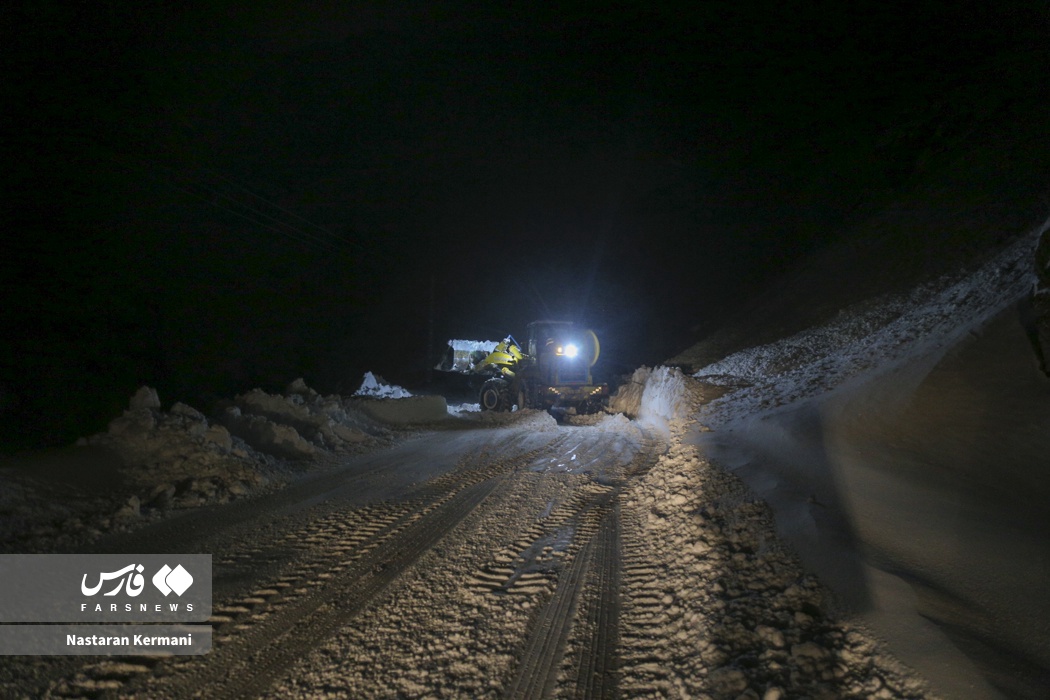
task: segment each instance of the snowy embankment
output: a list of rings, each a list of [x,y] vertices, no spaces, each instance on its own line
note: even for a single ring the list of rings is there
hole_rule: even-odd
[[[130,400],[128,410],[110,422],[107,431],[79,440],[75,447],[6,460],[0,470],[0,551],[36,551],[68,549],[89,542],[107,532],[130,529],[175,510],[229,502],[278,487],[294,479],[297,474],[340,457],[358,454],[391,444],[396,438],[395,429],[430,424],[449,418],[443,397],[415,396],[367,372],[360,391],[353,397],[322,396],[297,378],[281,395],[255,389],[218,404],[211,417],[179,401],[165,412],[155,389],[143,386]]]
[[[735,416],[756,414],[839,388],[855,378],[863,382],[919,355],[935,357],[1033,290],[1033,253],[1039,233],[1032,233],[1006,249],[973,274],[946,277],[913,290],[910,294],[878,299],[841,312],[833,322],[766,345],[741,351],[697,371],[693,376],[709,384],[739,389],[705,409],[707,420],[731,421]]]
[[[1031,293],[1034,280],[1033,250],[1039,233],[1025,236],[972,273],[948,276],[905,295],[881,299],[845,310],[832,323],[732,355],[699,370],[690,380],[662,367],[652,372],[640,393],[638,414],[659,424],[688,410],[701,429],[686,438],[710,461],[735,474],[773,508],[779,533],[834,593],[839,610],[876,630],[902,660],[921,671],[947,697],[1037,696],[1050,668],[1050,604],[1043,593],[1050,584],[1050,524],[1044,512],[1050,493],[1050,384],[1042,374],[1016,306]],[[706,392],[722,395],[692,412],[693,396]]]
[[[642,367],[636,370],[628,381],[624,383],[610,399],[609,412],[622,413],[665,435],[669,433],[673,423],[692,417],[700,402],[697,383],[691,381],[677,368],[660,366],[655,368]]]

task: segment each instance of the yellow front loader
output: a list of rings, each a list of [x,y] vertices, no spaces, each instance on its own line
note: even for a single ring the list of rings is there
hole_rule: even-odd
[[[524,349],[511,335],[495,344],[478,341],[449,341],[449,350],[438,369],[469,374],[485,378],[479,390],[479,405],[485,411],[509,411],[514,407],[544,409],[575,409],[577,413],[591,413],[599,411],[606,405],[609,393],[607,384],[596,384],[590,372],[601,352],[597,336],[590,329],[579,329],[570,321],[536,321],[527,325],[528,339]]]

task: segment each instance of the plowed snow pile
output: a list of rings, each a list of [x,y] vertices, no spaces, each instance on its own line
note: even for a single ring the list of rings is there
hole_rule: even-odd
[[[689,423],[678,419],[670,423],[670,449],[644,477],[625,490],[624,518],[645,534],[644,547],[628,547],[625,553],[625,602],[623,633],[630,641],[645,640],[644,650],[628,651],[622,661],[624,697],[794,698],[917,698],[930,696],[924,682],[883,650],[867,631],[828,615],[824,589],[815,578],[804,574],[795,557],[778,542],[768,507],[750,493],[741,481],[704,461],[695,446],[681,442]]]
[[[130,401],[128,410],[111,422],[106,432],[81,439],[75,447],[6,461],[0,471],[0,551],[65,551],[93,540],[106,532],[131,529],[175,510],[224,503],[282,486],[302,471],[323,466],[336,457],[360,453],[391,443],[396,435],[361,410],[361,399],[319,395],[300,379],[290,384],[283,396],[256,389],[222,403],[212,421],[191,406],[178,402],[165,412],[155,390],[143,386]],[[439,415],[445,415],[444,400],[440,400]]]
[[[897,656],[929,678],[938,692],[950,697],[1040,697],[1050,681],[1050,598],[1050,522],[1045,505],[1050,497],[1050,382],[1041,373],[1016,305],[1031,293],[1036,232],[1024,237],[972,274],[949,276],[903,296],[881,299],[845,310],[833,322],[763,346],[747,349],[698,370],[692,380],[722,395],[695,411],[696,427],[687,439],[715,464],[734,473],[774,509],[778,534],[798,552],[805,566],[833,590],[832,606],[886,638]]]

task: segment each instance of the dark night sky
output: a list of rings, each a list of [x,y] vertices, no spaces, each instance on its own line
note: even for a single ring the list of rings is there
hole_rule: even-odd
[[[5,347],[0,392],[6,443],[65,442],[104,425],[139,383],[158,385],[163,401],[205,402],[259,385],[273,390],[298,375],[322,390],[351,390],[366,368],[406,381],[422,377],[432,317],[435,344],[450,336],[497,338],[540,316],[576,317],[602,334],[610,373],[658,361],[679,350],[697,324],[711,323],[806,251],[830,242],[855,213],[904,188],[933,131],[1026,96],[1029,83],[1047,76],[1023,58],[1048,43],[1046,3],[924,3],[902,10],[893,3],[707,2],[688,13],[615,3],[598,12],[516,5],[470,10],[453,3],[264,3],[194,10],[161,2],[105,3],[34,2],[4,7],[5,159],[13,173],[3,266]]]

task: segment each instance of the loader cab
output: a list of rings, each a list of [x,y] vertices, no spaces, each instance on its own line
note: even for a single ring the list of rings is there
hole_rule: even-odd
[[[536,321],[528,324],[528,354],[537,358],[545,354],[552,354],[559,339],[569,334],[573,326],[572,322],[552,321]]]
[[[576,328],[574,323],[566,321],[538,321],[528,324],[528,354],[535,359],[538,378],[543,384],[551,386],[576,384],[585,385],[590,383],[591,355],[595,353],[590,347],[590,340],[586,332],[582,333]]]

